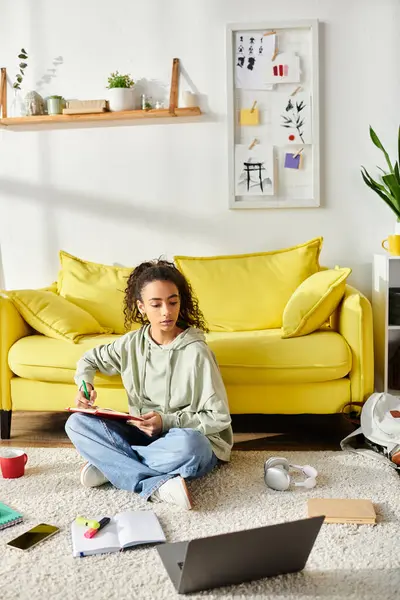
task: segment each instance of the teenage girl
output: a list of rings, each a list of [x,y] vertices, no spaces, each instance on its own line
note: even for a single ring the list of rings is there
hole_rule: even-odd
[[[110,344],[99,346],[85,353],[78,363],[75,380],[79,388],[76,398],[76,406],[86,409],[95,403],[97,395],[93,382],[96,371],[109,375],[120,375],[128,397],[129,413],[133,416],[142,416],[142,421],[121,422],[78,413],[71,414],[66,424],[67,434],[83,458],[87,460],[81,472],[81,483],[88,487],[97,487],[109,481],[118,488],[138,493],[145,499],[169,502],[190,510],[192,504],[185,481],[202,476],[210,472],[219,461],[229,461],[232,444],[231,421],[225,388],[214,355],[206,344],[203,332],[208,330],[189,283],[173,263],[161,259],[138,265],[128,279],[124,301],[125,325],[128,331],[133,323],[141,323],[141,328],[123,335]],[[88,401],[81,387],[84,380],[91,396]]]

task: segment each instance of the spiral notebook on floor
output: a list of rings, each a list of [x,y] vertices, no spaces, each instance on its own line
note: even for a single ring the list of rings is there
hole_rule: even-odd
[[[8,506],[0,502],[0,530],[10,527],[19,523],[23,521],[23,516],[18,512],[14,510]]]
[[[110,523],[98,532],[93,538],[88,539],[83,536],[88,528],[78,524],[74,521],[71,526],[72,541],[73,547],[73,557],[80,557],[97,554],[121,551],[134,546],[165,542],[166,539],[156,514],[153,511],[147,510],[141,511],[128,511],[117,514],[111,518]],[[106,515],[93,518],[98,521]]]

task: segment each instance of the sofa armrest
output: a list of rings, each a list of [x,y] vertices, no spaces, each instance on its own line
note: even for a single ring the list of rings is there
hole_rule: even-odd
[[[21,338],[31,334],[32,330],[22,317],[11,301],[4,295],[0,293],[0,410],[12,410],[10,383],[13,374],[8,365],[8,357],[9,351],[12,345]]]
[[[370,302],[361,292],[346,284],[345,294],[339,306],[332,317],[331,326],[344,337],[350,348],[352,355],[352,367],[349,375],[351,388],[351,402],[364,402],[374,390],[374,365],[372,308]]]

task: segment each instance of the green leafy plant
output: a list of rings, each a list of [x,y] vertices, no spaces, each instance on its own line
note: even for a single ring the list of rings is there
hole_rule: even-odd
[[[113,72],[108,78],[108,89],[113,88],[131,88],[134,86],[134,82],[131,78],[129,74],[122,75],[117,71]]]
[[[380,176],[380,181],[374,180],[363,166],[361,168],[361,174],[366,185],[376,192],[395,214],[400,222],[400,172],[399,168],[400,160],[400,125],[398,131],[398,156],[396,161],[393,165],[387,152],[371,126],[370,125],[369,131],[371,139],[375,146],[383,152],[388,168],[387,172],[380,167],[376,167],[384,174]]]
[[[19,64],[19,68],[20,72],[16,75],[16,80],[12,87],[15,89],[21,89],[21,85],[25,72],[26,67],[27,68],[28,64],[25,62],[28,58],[28,54],[25,49],[22,48],[18,57],[21,61]]]
[[[61,100],[63,99],[63,97],[58,95],[51,95],[53,96],[49,96],[48,99],[52,99]]]

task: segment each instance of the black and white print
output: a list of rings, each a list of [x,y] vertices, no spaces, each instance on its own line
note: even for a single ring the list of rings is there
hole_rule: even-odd
[[[273,147],[268,145],[256,145],[250,150],[247,144],[239,144],[235,146],[235,181],[236,195],[249,196],[261,196],[274,194]]]
[[[237,32],[235,36],[235,79],[236,87],[249,90],[269,90],[273,89],[273,85],[266,83],[266,74],[268,69],[268,65],[275,51],[276,35],[269,35],[265,36],[263,31],[258,32]]]

